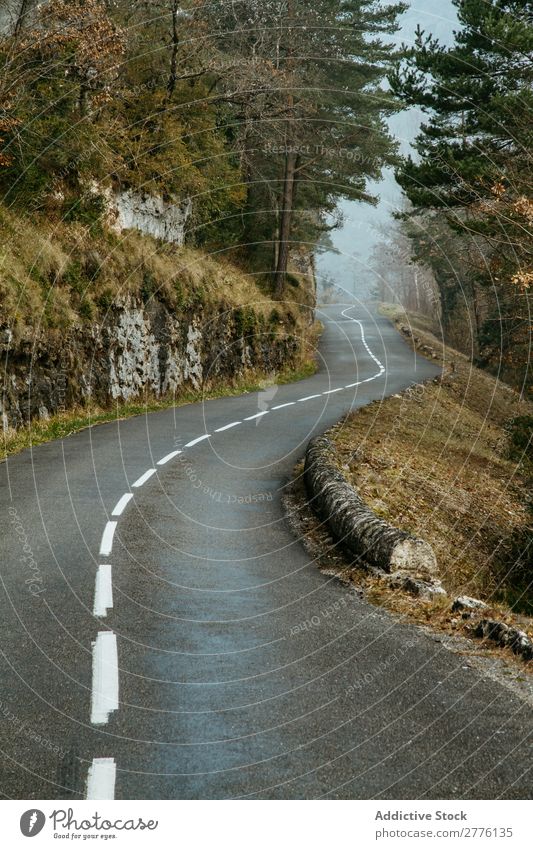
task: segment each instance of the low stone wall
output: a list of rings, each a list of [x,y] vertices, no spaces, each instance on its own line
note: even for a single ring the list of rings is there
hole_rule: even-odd
[[[401,579],[412,580],[412,574],[423,579],[435,580],[437,565],[433,550],[428,543],[390,525],[375,515],[348,482],[338,467],[333,443],[325,437],[318,437],[309,444],[306,455],[304,478],[311,505],[322,519],[326,521],[333,536],[352,557],[364,564],[376,567],[394,576],[401,585]]]

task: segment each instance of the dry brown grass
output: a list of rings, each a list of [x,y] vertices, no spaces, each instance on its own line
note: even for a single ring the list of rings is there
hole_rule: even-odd
[[[521,401],[513,390],[472,366],[464,355],[444,347],[438,339],[414,324],[413,331],[418,346],[428,345],[435,351],[445,370],[444,378],[418,389],[371,405],[351,415],[331,431],[346,474],[368,504],[384,519],[427,540],[434,546],[444,584],[450,593],[479,596],[490,602],[502,601],[509,583],[508,560],[513,538],[532,521],[526,502],[525,480],[522,468],[509,458],[506,424],[513,416],[531,414],[531,407]],[[517,598],[519,608],[525,599]]]
[[[61,331],[79,321],[91,320],[114,304],[131,296],[161,299],[171,310],[200,309],[203,304],[220,304],[222,308],[253,308],[255,313],[267,320],[276,312],[278,331],[305,329],[309,313],[299,307],[309,303],[309,285],[289,286],[285,303],[273,301],[268,290],[268,284],[261,275],[247,274],[220,255],[210,256],[201,250],[163,243],[134,231],[117,234],[97,227],[62,221],[48,222],[43,218],[25,219],[0,206],[0,324],[9,325],[16,338],[27,337],[36,328]]]

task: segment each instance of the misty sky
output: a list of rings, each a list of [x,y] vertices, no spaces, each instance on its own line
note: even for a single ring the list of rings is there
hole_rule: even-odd
[[[364,271],[376,242],[382,241],[383,237],[376,228],[387,226],[393,212],[397,210],[402,200],[402,193],[394,178],[392,171],[386,171],[380,184],[370,184],[370,192],[381,197],[377,208],[365,203],[341,202],[340,206],[344,217],[344,225],[330,234],[335,249],[318,256],[317,268],[319,281],[325,274],[349,292],[364,298],[369,283]],[[444,43],[451,43],[453,30],[457,28],[456,10],[451,0],[414,0],[402,19],[402,28],[396,38],[399,43],[411,43],[418,23],[425,30],[434,34]],[[419,110],[406,110],[391,119],[390,126],[393,133],[401,143],[401,150],[405,153],[410,150],[410,143],[417,134],[421,118]]]

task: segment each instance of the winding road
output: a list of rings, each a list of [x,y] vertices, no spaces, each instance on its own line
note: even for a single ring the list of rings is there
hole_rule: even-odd
[[[358,307],[324,308],[319,373],[304,381],[238,397],[220,399],[99,426],[21,454],[1,465],[0,712],[0,790],[5,798],[127,798],[131,799],[228,798],[530,798],[531,726],[530,706],[421,629],[399,623],[320,571],[287,525],[281,502],[284,489],[310,438],[334,424],[344,413],[438,374],[435,365],[414,355],[389,322]]]

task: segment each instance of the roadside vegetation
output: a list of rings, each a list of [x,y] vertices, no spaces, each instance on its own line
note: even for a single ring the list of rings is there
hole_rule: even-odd
[[[162,197],[169,202],[192,201],[192,216],[187,229],[188,244],[210,253],[221,251],[244,268],[265,274],[271,293],[281,300],[289,283],[291,250],[311,246],[326,229],[325,214],[334,210],[340,196],[375,202],[366,190],[367,180],[378,178],[382,167],[396,162],[396,147],[384,120],[402,105],[382,83],[397,56],[385,39],[397,29],[397,18],[406,6],[363,0],[321,0],[313,5],[299,1],[262,3],[252,0],[204,4],[193,0],[113,0],[8,0],[0,41],[0,194],[9,210],[33,221],[66,222],[77,232],[84,226],[94,236],[104,223],[109,190],[130,189]],[[4,317],[10,318],[11,302],[17,299],[17,283],[8,276],[3,282]]]
[[[314,304],[313,283],[309,278],[295,272],[290,274],[286,301],[274,302],[265,276],[250,274],[224,257],[208,256],[203,249],[166,243],[132,230],[120,235],[102,226],[89,227],[80,222],[50,221],[39,218],[27,219],[0,206],[0,300],[2,307],[2,324],[9,330],[14,346],[23,336],[65,331],[76,324],[101,321],[108,311],[133,296],[144,303],[156,298],[173,312],[180,313],[216,304],[245,311],[250,307],[257,314],[279,326],[303,327]]]
[[[451,610],[450,599],[464,595],[481,599],[489,606],[482,614],[519,627],[533,637],[533,486],[533,405],[521,399],[515,390],[474,366],[464,354],[445,345],[436,326],[431,328],[427,317],[409,313],[397,305],[383,304],[379,310],[394,322],[409,344],[444,368],[441,378],[364,407],[346,417],[327,433],[337,448],[339,463],[344,474],[372,510],[384,520],[429,542],[436,553],[440,577],[449,596],[423,599],[389,587],[386,581],[350,564],[310,512],[298,467],[288,510],[298,517],[298,533],[306,538],[323,569],[363,588],[368,599],[415,620],[457,634],[469,633],[470,622]],[[489,643],[486,650],[501,651]]]
[[[405,159],[396,176],[412,206],[404,209],[402,224],[389,243],[392,277],[376,264],[383,285],[396,290],[403,305],[441,319],[446,341],[473,358],[475,363],[514,386],[525,397],[532,397],[531,362],[531,330],[533,270],[533,207],[531,155],[533,144],[533,27],[530,3],[517,0],[454,0],[460,24],[449,48],[419,28],[414,43],[391,80],[393,90],[408,105],[420,108],[427,114],[416,142],[416,157]],[[399,258],[403,267],[411,263],[411,285],[406,289],[404,280],[396,281]]]

